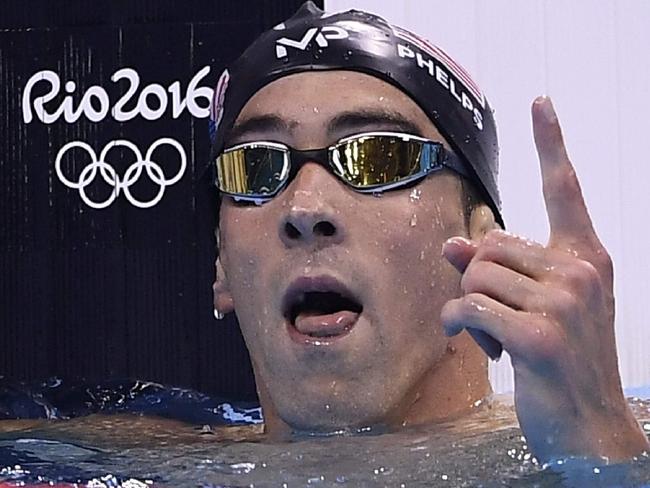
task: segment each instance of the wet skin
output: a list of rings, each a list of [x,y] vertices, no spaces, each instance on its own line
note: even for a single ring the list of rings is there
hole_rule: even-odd
[[[447,241],[443,253],[462,273],[462,297],[448,302],[442,310],[442,321],[448,334],[453,335],[469,327],[484,332],[497,339],[510,354],[515,375],[515,404],[520,426],[532,451],[541,461],[572,455],[624,460],[650,449],[648,442],[623,395],[617,361],[614,325],[613,267],[610,257],[596,235],[582,196],[578,180],[566,151],[558,119],[550,99],[541,96],[533,103],[532,112],[534,138],[540,161],[544,195],[550,226],[550,236],[547,246],[499,231],[489,232],[479,243],[460,238]]]
[[[533,106],[533,126],[544,179],[544,189],[552,235],[546,247],[497,230],[490,210],[482,205],[473,212],[468,229],[458,177],[445,171],[431,175],[416,186],[421,198],[410,198],[412,189],[391,191],[379,198],[356,193],[319,165],[307,164],[281,194],[261,207],[238,204],[225,197],[220,216],[221,253],[215,285],[215,306],[222,312],[236,311],[251,355],[269,433],[297,430],[325,431],[379,424],[395,425],[434,422],[466,413],[474,402],[488,394],[485,357],[464,331],[468,328],[488,333],[502,343],[513,359],[516,407],[520,425],[534,453],[542,460],[564,455],[605,456],[615,460],[631,457],[649,446],[622,395],[614,341],[611,261],[593,231],[553,108],[548,99],[538,99]],[[324,147],[349,134],[372,130],[404,130],[406,124],[427,138],[443,141],[432,124],[411,99],[383,81],[358,73],[328,72],[295,74],[268,84],[251,99],[237,119],[234,143],[256,140],[277,140],[301,149]],[[292,281],[302,277],[332,276],[351,291],[364,308],[352,328],[340,337],[320,342],[297,340],[283,312],[283,298]],[[401,126],[393,120],[396,113],[407,122]]]
[[[234,306],[251,356],[269,431],[294,430],[327,431],[381,424],[398,425],[447,418],[461,414],[489,392],[485,357],[466,335],[451,340],[444,335],[440,322],[440,310],[447,301],[460,295],[460,274],[441,257],[442,244],[451,236],[468,236],[459,178],[446,170],[435,173],[414,187],[387,192],[380,198],[354,191],[323,167],[309,162],[276,198],[260,206],[238,204],[224,197],[220,218],[220,259],[216,289],[217,309],[227,312]],[[439,142],[443,139],[420,108],[398,89],[376,78],[352,72],[299,73],[276,81],[261,89],[240,112],[230,144],[259,140],[280,141],[298,149],[323,148],[347,135],[374,130],[410,131]],[[283,301],[290,284],[301,278],[330,277],[345,286],[364,308],[352,328],[342,337],[312,341],[297,340],[283,311]],[[474,221],[474,239],[494,225],[491,213],[482,207]]]

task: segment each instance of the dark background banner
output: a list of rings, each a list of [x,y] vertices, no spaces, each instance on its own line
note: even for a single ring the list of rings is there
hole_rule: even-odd
[[[28,2],[18,1],[0,2],[0,234],[0,377],[31,382],[53,376],[69,379],[140,378],[242,399],[256,397],[247,353],[234,319],[218,322],[213,318],[211,288],[214,266],[214,195],[202,173],[208,157],[208,103],[220,72],[258,33],[291,15],[301,1],[66,1]]]

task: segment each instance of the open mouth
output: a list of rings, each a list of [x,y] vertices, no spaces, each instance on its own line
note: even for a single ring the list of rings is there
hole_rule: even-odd
[[[360,302],[344,287],[340,283],[328,278],[301,278],[290,287],[285,297],[285,316],[289,322],[293,333],[299,340],[323,340],[336,338],[347,334],[356,323],[363,308]]]

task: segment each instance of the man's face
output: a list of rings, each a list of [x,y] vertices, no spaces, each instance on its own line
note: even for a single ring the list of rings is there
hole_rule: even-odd
[[[459,294],[459,276],[441,257],[441,245],[451,236],[467,234],[459,179],[447,170],[434,173],[413,187],[390,191],[379,196],[357,193],[322,166],[308,162],[280,194],[263,205],[237,203],[225,196],[220,215],[220,257],[228,289],[253,362],[258,384],[282,420],[297,430],[327,430],[389,422],[414,401],[436,373],[436,363],[444,356],[448,342],[438,320],[443,303]],[[382,130],[411,132],[442,143],[442,137],[416,103],[392,85],[365,74],[341,71],[299,73],[281,78],[258,91],[239,114],[229,145],[252,141],[278,141],[298,149],[322,148],[355,133]]]

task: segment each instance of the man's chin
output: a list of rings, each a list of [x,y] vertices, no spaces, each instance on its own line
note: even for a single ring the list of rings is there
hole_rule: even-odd
[[[297,383],[273,390],[272,400],[277,414],[284,423],[288,425],[293,432],[309,434],[321,434],[363,431],[370,427],[384,424],[390,413],[386,407],[387,403],[384,398],[378,397],[355,383],[346,383],[342,381],[336,381],[336,391],[332,392],[329,387],[324,390],[315,390],[314,383],[308,384]],[[284,394],[278,395],[284,389]]]
[[[285,412],[281,418],[290,428],[292,433],[296,435],[321,436],[344,434],[366,433],[375,430],[383,425],[383,416],[375,412],[366,412],[364,408],[355,408],[351,406],[342,408],[329,405],[329,411],[321,405],[307,411],[298,411]]]

